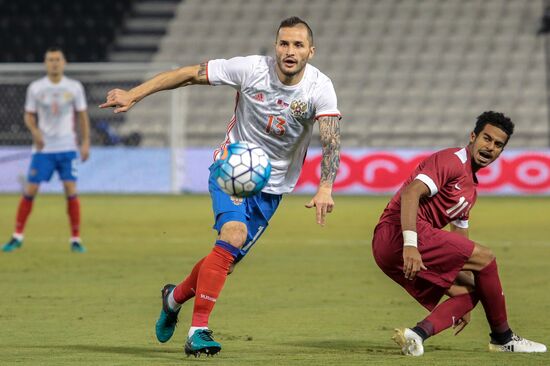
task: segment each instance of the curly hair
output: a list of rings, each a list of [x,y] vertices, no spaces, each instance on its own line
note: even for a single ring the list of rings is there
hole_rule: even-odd
[[[515,125],[510,118],[506,116],[502,113],[491,111],[486,111],[477,117],[476,125],[473,131],[477,137],[487,124],[494,126],[500,129],[506,133],[509,139],[513,133]]]

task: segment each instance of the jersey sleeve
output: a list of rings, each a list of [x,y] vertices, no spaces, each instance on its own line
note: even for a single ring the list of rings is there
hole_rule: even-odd
[[[77,112],[81,112],[87,110],[87,102],[86,100],[85,93],[83,85],[79,82],[77,82],[76,92],[75,97],[75,108]]]
[[[27,88],[26,94],[25,105],[25,112],[34,113],[38,112],[37,111],[37,105],[36,96],[34,92],[34,88],[33,85],[35,84],[30,84]]]
[[[332,83],[330,80],[326,80],[321,86],[316,89],[313,100],[315,109],[315,119],[325,116],[335,116],[341,118],[340,112],[337,106],[337,97]]]
[[[207,67],[207,75],[209,84],[214,86],[221,85],[228,85],[240,91],[245,84],[247,79],[253,72],[257,61],[257,57],[251,56],[245,57],[236,57],[229,59],[217,59],[209,61]]]
[[[452,153],[450,157],[448,151],[445,152],[435,153],[422,162],[420,165],[415,178],[427,185],[430,191],[430,197],[431,197],[438,193],[439,189],[448,182],[458,178],[463,174],[463,166],[461,161]]]

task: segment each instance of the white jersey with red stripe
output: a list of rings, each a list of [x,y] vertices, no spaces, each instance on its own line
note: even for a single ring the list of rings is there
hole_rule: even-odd
[[[330,79],[312,65],[307,64],[302,78],[298,84],[290,86],[282,84],[276,73],[276,61],[271,56],[251,56],[212,60],[208,61],[207,72],[208,82],[212,85],[228,85],[237,90],[236,104],[234,114],[228,126],[226,138],[220,149],[215,150],[215,160],[224,146],[237,141],[245,141],[253,143],[261,147],[269,157],[272,165],[271,177],[263,192],[274,194],[282,194],[292,191],[299,177],[309,144],[316,119],[322,116],[335,116],[340,117],[335,90]]]
[[[87,105],[83,86],[79,81],[65,77],[63,77],[58,83],[54,83],[46,76],[31,83],[27,89],[25,108],[26,112],[37,114],[38,126],[42,134],[44,141],[44,148],[41,152],[54,152],[71,151],[77,148],[75,127],[74,124],[76,111],[80,112],[87,110]]]

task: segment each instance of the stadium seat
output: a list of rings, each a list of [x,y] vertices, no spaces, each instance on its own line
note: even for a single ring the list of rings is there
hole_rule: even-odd
[[[509,115],[519,124],[535,120],[539,127],[528,130],[511,141],[511,146],[545,146],[548,142],[532,133],[548,135],[543,44],[536,38],[535,29],[542,10],[538,2],[475,0],[466,2],[429,0],[407,1],[392,0],[294,1],[290,10],[284,3],[243,0],[224,2],[209,0],[187,0],[179,4],[180,8],[160,46],[154,61],[170,62],[176,60],[182,64],[191,64],[214,58],[257,53],[261,48],[271,53],[276,27],[283,16],[298,15],[307,20],[313,28],[318,53],[311,62],[332,78],[337,91],[346,131],[352,131],[354,135],[343,142],[348,146],[364,146],[373,143],[382,144],[381,132],[410,131],[412,138],[395,139],[387,136],[387,146],[430,146],[426,138],[420,139],[418,134],[434,130],[428,138],[433,146],[441,146],[447,142],[458,144],[464,143],[464,134],[477,115],[489,108],[499,109]],[[191,139],[199,145],[216,144],[223,137],[226,119],[218,119],[221,111],[232,111],[232,91],[222,92],[217,89],[201,88],[189,93],[189,106],[205,100],[216,100],[216,108],[194,108],[189,111],[189,120],[207,120],[209,124],[191,124],[186,128],[190,135],[205,136],[205,128],[209,128],[214,140]],[[181,34],[193,34],[192,38],[201,40],[199,44],[181,38]],[[204,20],[220,19],[214,27]],[[226,21],[238,15],[240,22]]]

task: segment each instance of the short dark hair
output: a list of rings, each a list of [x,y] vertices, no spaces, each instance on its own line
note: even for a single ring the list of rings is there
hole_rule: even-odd
[[[51,46],[46,49],[45,53],[52,52],[59,52],[64,53],[62,48],[58,46]]]
[[[513,135],[515,125],[510,118],[506,116],[502,113],[491,111],[486,111],[477,117],[476,125],[473,132],[478,136],[487,124],[494,126],[500,129],[506,133],[509,139]]]
[[[310,27],[305,21],[300,18],[296,16],[292,16],[283,20],[280,24],[277,30],[277,37],[281,28],[289,28],[294,27],[300,24],[304,25],[306,28],[308,33],[308,37],[311,47],[313,44],[313,33]]]

